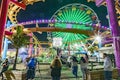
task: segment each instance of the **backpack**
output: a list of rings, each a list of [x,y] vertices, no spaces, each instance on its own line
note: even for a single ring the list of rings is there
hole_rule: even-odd
[[[37,59],[33,58],[31,58],[28,63],[27,66],[30,67],[35,67],[37,64]]]

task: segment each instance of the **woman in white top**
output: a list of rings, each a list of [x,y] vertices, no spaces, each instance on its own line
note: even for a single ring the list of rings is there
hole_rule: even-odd
[[[80,67],[82,72],[82,76],[83,80],[86,80],[87,78],[87,69],[88,63],[84,57],[81,57],[80,62]]]
[[[112,62],[109,56],[105,53],[103,53],[104,63],[104,76],[105,80],[112,80]]]

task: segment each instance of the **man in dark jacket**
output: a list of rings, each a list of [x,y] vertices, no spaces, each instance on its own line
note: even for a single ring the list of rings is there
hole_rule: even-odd
[[[7,71],[9,66],[9,62],[7,58],[6,58],[4,62],[2,64],[2,69],[0,73],[0,77],[1,75],[3,80],[4,79],[3,74],[6,70]]]

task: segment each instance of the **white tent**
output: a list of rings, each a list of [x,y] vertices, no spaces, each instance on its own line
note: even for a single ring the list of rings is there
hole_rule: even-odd
[[[113,47],[103,47],[99,49],[99,52],[102,53],[113,54],[114,50]]]
[[[114,48],[112,47],[103,47],[99,49],[100,57],[103,57],[103,54],[101,53],[113,54],[114,52]]]

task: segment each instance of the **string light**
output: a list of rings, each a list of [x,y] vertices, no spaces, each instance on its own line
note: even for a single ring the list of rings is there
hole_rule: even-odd
[[[76,22],[66,21],[61,20],[63,21],[59,20],[49,20],[45,19],[47,20],[43,19],[41,20],[37,20],[29,21],[18,23],[19,26],[19,24],[22,25],[28,25],[38,23],[40,24],[45,23],[61,23],[72,24],[83,25],[90,26],[94,28],[96,27],[104,30],[109,30],[111,29],[105,26],[100,26],[97,24],[93,24],[85,22],[87,23],[80,22]]]

